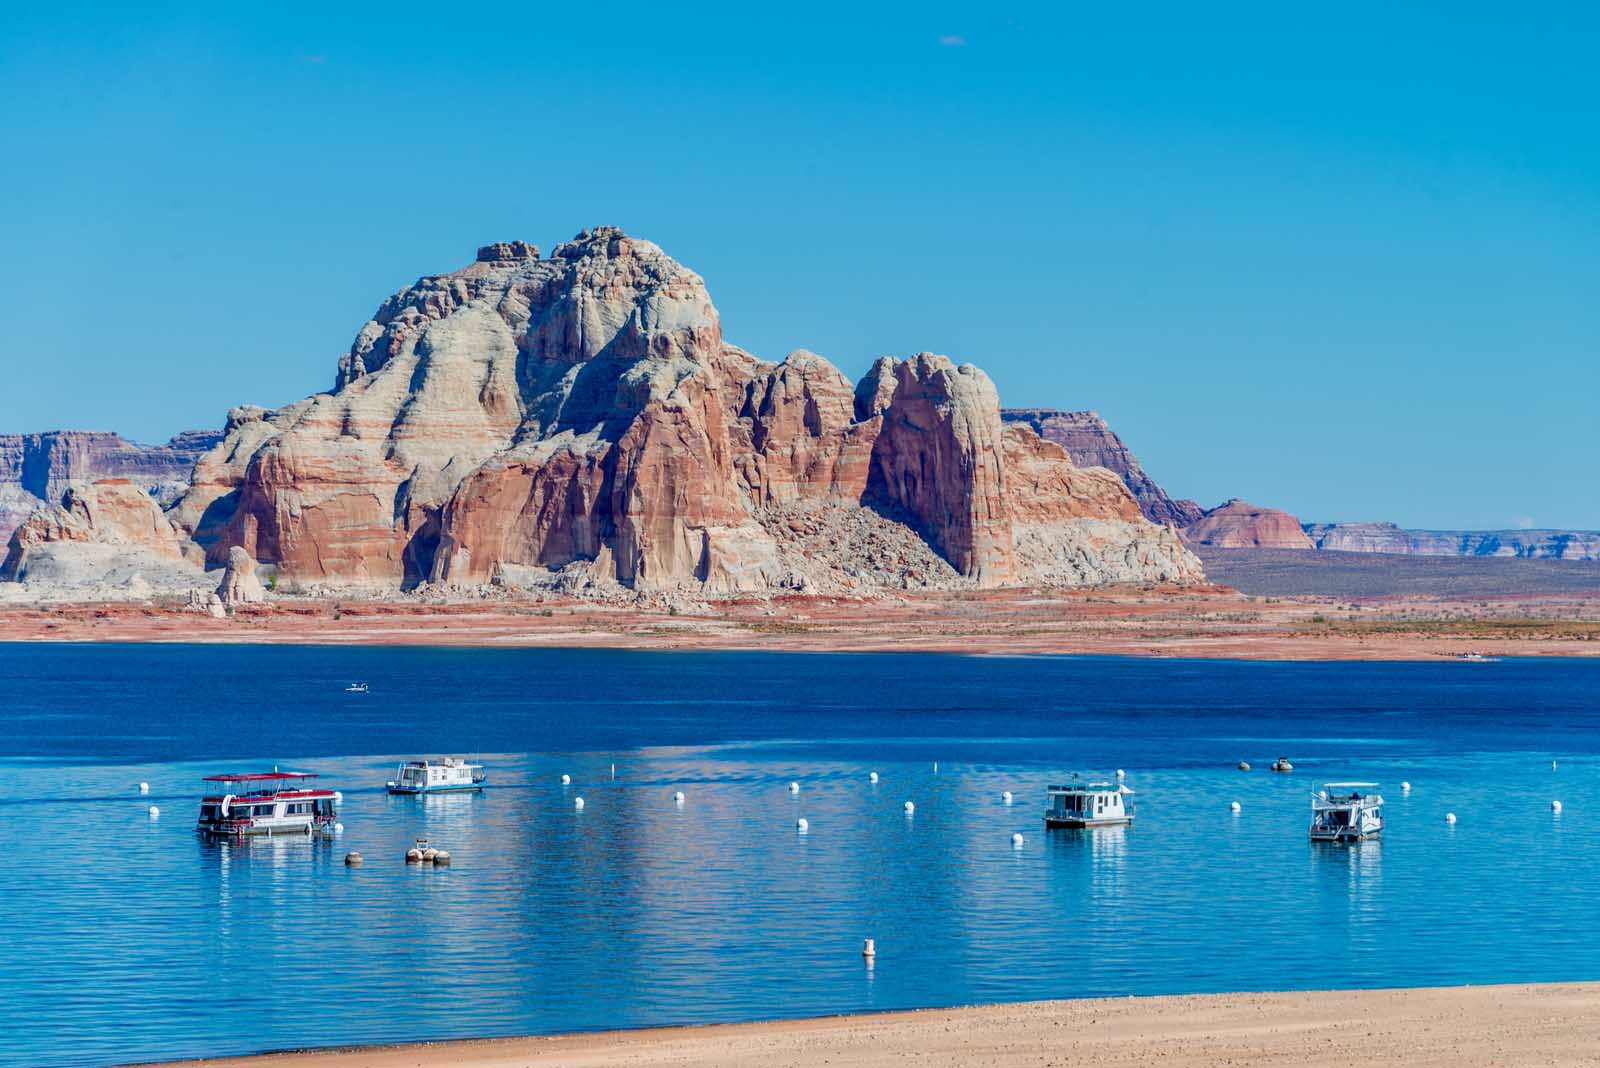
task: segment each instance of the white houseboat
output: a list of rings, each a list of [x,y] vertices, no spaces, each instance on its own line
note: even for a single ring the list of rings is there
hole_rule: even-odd
[[[482,765],[470,763],[449,757],[439,760],[413,760],[399,766],[396,779],[386,783],[390,794],[422,794],[481,790],[487,777]]]
[[[1079,828],[1130,824],[1134,817],[1133,790],[1118,781],[1075,781],[1046,787],[1050,803],[1043,817],[1048,827]]]
[[[220,791],[203,797],[197,826],[200,832],[220,837],[303,835],[331,832],[337,815],[335,806],[341,796],[334,791],[307,786],[306,781],[317,777],[314,773],[274,772],[207,776],[204,781]]]
[[[1325,783],[1314,791],[1312,801],[1313,814],[1309,832],[1311,839],[1319,841],[1354,841],[1378,836],[1383,829],[1382,798],[1377,791],[1378,784],[1369,782]]]

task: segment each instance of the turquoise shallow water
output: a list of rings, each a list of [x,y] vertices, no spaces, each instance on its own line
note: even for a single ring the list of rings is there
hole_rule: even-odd
[[[699,1022],[1003,1000],[1114,994],[1599,978],[1600,663],[1270,664],[1097,659],[510,650],[0,646],[0,923],[0,999],[13,1023],[0,1063],[85,1065],[298,1046]],[[206,843],[192,833],[202,774],[278,765],[317,772],[345,796],[339,842]],[[1134,828],[1046,833],[1041,820],[1045,783],[1067,771],[1119,768],[1139,793]],[[1313,846],[1304,837],[1314,779],[1376,778],[1389,802],[1385,837],[1356,847]],[[399,758],[448,752],[481,755],[492,776],[484,795],[390,799],[381,789]],[[450,870],[406,868],[403,848],[424,833],[455,856]],[[1281,752],[1296,762],[1289,776],[1263,770]],[[859,955],[862,937],[878,943],[870,970]],[[354,677],[372,683],[366,696],[341,692]],[[364,868],[343,867],[346,849],[365,852]]]

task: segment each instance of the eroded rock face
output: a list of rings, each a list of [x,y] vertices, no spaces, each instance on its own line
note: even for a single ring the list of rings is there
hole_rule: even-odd
[[[229,550],[229,560],[222,579],[217,588],[216,595],[224,605],[231,606],[266,601],[266,590],[257,573],[257,563],[242,547],[234,546]]]
[[[970,364],[957,366],[947,357],[924,352],[904,361],[880,358],[856,389],[856,419],[879,421],[865,499],[886,502],[914,516],[923,532],[959,572],[983,585],[1000,585],[1015,578],[1010,514],[1005,497],[1002,471],[1004,452],[997,391],[985,373]]]
[[[1295,517],[1281,510],[1259,507],[1237,498],[1205,513],[1204,517],[1184,531],[1185,538],[1194,544],[1222,548],[1264,548],[1311,549],[1315,547]]]
[[[518,585],[557,575],[559,582],[724,592],[944,583],[989,585],[1030,580],[1036,572],[1016,562],[1017,522],[1054,581],[1165,578],[1175,565],[1147,545],[1154,531],[1114,475],[1076,467],[1062,450],[1031,435],[1020,447],[1005,434],[994,386],[979,369],[930,354],[879,361],[858,387],[820,356],[801,350],[772,365],[727,344],[702,280],[650,243],[601,227],[556,247],[548,258],[521,241],[488,245],[462,270],[422,279],[385,301],[340,361],[332,390],[277,410],[243,407],[230,412],[223,440],[195,463],[191,487],[170,513],[214,567],[241,553],[298,582],[347,585]],[[1064,565],[1057,550],[1068,543],[1134,561],[1123,568]]]
[[[0,578],[16,580],[25,573],[31,556],[45,547],[63,543],[90,543],[134,550],[159,560],[175,561],[183,559],[181,536],[145,489],[125,479],[110,479],[92,483],[68,483],[61,496],[60,503],[38,510],[14,530],[9,540],[6,558],[0,569]]]
[[[1099,414],[1093,411],[1069,411],[1036,408],[1002,410],[1002,418],[1008,423],[1021,423],[1032,427],[1042,438],[1062,446],[1079,468],[1102,467],[1116,474],[1132,493],[1144,515],[1154,523],[1169,523],[1182,528],[1199,520],[1205,511],[1193,500],[1171,498],[1144,470],[1135,456]]]
[[[12,531],[33,512],[49,504],[58,503],[71,482],[90,482],[110,478],[124,478],[146,490],[164,506],[185,491],[194,461],[218,442],[222,434],[211,431],[187,431],[158,446],[142,446],[109,432],[53,431],[44,433],[0,435],[0,543],[7,542]]]

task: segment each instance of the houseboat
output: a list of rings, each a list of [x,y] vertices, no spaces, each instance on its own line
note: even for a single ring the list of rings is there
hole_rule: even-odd
[[[1134,815],[1133,790],[1118,781],[1080,781],[1075,779],[1070,783],[1047,786],[1049,804],[1044,815],[1047,827],[1080,828],[1131,824]]]
[[[313,773],[275,771],[271,772],[208,776],[204,780],[214,792],[203,798],[197,827],[200,832],[219,837],[306,835],[332,832],[337,814],[335,806],[340,797],[337,792],[309,786],[307,781],[318,777]]]
[[[413,760],[399,766],[396,779],[386,783],[390,794],[423,794],[482,790],[487,776],[482,766],[447,757],[440,760]]]
[[[1377,791],[1378,784],[1369,782],[1326,783],[1313,792],[1312,803],[1313,813],[1309,831],[1310,839],[1318,841],[1355,841],[1379,836],[1383,828],[1382,798]]]

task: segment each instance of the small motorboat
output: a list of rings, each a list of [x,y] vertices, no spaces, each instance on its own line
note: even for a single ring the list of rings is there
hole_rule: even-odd
[[[1285,757],[1280,757],[1270,765],[1271,770],[1275,772],[1291,772],[1294,768],[1293,764]]]
[[[482,765],[466,762],[455,758],[447,757],[440,760],[413,760],[399,766],[396,779],[385,784],[390,794],[423,794],[468,791],[481,791],[487,777]]]
[[[369,689],[368,683],[363,682],[353,682],[344,688],[346,693],[367,693]]]
[[[1383,828],[1382,797],[1377,792],[1378,783],[1366,782],[1326,783],[1313,792],[1313,815],[1309,831],[1310,839],[1317,841],[1357,841],[1379,836]]]
[[[1132,798],[1134,791],[1119,781],[1080,781],[1075,779],[1069,783],[1047,786],[1049,804],[1043,816],[1047,827],[1086,828],[1130,824],[1135,813]]]

